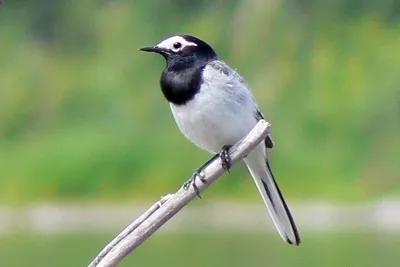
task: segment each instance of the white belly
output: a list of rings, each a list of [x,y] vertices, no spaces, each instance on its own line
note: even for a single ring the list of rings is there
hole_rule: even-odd
[[[209,88],[206,94],[204,89],[198,93],[193,99],[184,105],[179,105],[169,104],[176,122],[181,132],[191,141],[199,147],[210,152],[217,153],[221,151],[222,146],[234,144],[247,135],[257,122],[255,115],[255,105],[250,94],[245,90],[242,94],[238,94],[232,90],[217,90],[214,88]]]

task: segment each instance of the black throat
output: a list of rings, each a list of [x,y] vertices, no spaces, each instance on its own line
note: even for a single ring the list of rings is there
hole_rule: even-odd
[[[202,81],[202,72],[206,64],[205,62],[199,63],[201,62],[194,63],[189,64],[179,65],[173,65],[169,66],[164,70],[162,74],[160,83],[162,91],[166,99],[170,102],[177,105],[183,105],[194,98],[197,93],[199,92]]]
[[[170,102],[177,105],[183,105],[194,98],[199,91],[202,83],[202,74],[205,67],[209,62],[217,58],[216,54],[209,45],[197,39],[198,46],[194,47],[189,47],[180,54],[174,54],[164,55],[168,64],[162,73],[160,83],[162,91],[166,99]],[[186,36],[189,41],[191,37]]]

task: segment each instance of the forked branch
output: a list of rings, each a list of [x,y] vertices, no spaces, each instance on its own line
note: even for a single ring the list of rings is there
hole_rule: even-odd
[[[193,186],[187,188],[182,187],[174,194],[170,194],[154,204],[144,213],[124,230],[102,250],[98,256],[87,266],[90,267],[115,267],[124,258],[154,233],[186,205],[197,196]],[[246,155],[265,139],[269,131],[270,124],[264,120],[260,120],[257,125],[253,128],[247,136],[229,149],[230,158],[233,164],[243,159]],[[194,182],[200,193],[204,190],[213,182],[224,173],[220,158],[217,158],[202,170],[204,182],[196,178]]]

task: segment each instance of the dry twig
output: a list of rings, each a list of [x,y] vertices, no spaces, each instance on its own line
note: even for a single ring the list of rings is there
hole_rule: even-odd
[[[102,250],[98,256],[87,266],[90,267],[115,267],[124,258],[155,232],[187,204],[196,197],[196,193],[192,186],[187,189],[181,188],[174,194],[170,194],[151,206],[148,210],[124,230]],[[265,139],[269,131],[270,124],[264,120],[260,120],[258,123],[246,137],[230,148],[229,153],[232,164],[236,163],[242,159],[261,142]],[[204,168],[202,172],[203,173],[204,183],[196,179],[195,182],[198,189],[201,192],[209,186],[213,182],[224,173],[220,158],[217,158]]]

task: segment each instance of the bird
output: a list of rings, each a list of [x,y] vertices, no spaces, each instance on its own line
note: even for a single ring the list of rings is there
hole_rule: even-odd
[[[194,36],[186,34],[177,34],[165,37],[156,45],[143,47],[138,50],[145,52],[151,52],[159,54],[165,58],[166,65],[161,74],[160,83],[161,91],[168,102],[171,111],[177,125],[182,134],[199,148],[221,157],[223,168],[230,170],[229,148],[246,136],[259,121],[264,118],[244,78],[224,61],[219,58],[213,48],[206,42]],[[300,236],[295,222],[272,172],[267,154],[268,150],[274,148],[274,143],[269,133],[266,139],[262,142],[243,159],[267,208],[277,230],[283,240],[292,245],[300,245]],[[199,174],[199,169],[194,175]]]

